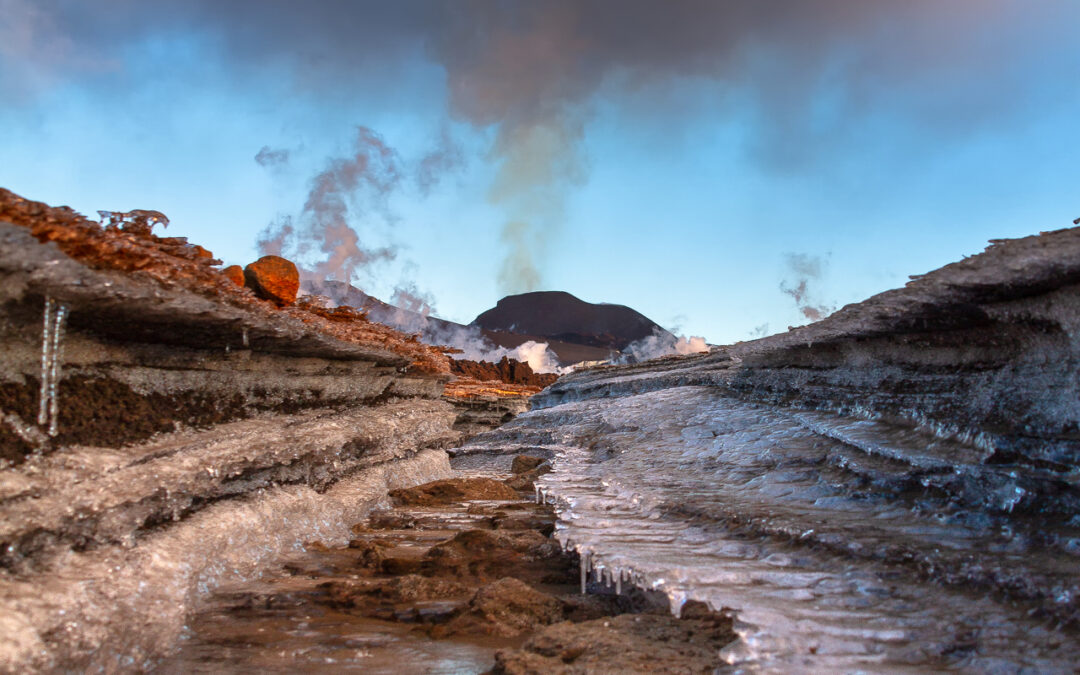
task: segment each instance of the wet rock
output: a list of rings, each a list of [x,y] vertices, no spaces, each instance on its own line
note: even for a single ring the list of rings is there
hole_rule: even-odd
[[[395,556],[396,557],[388,557],[382,561],[381,568],[383,573],[391,575],[408,575],[420,572],[423,567],[422,561],[416,558]]]
[[[424,506],[445,505],[467,500],[517,500],[521,497],[511,488],[501,481],[485,478],[456,478],[438,481],[415,487],[391,491],[390,496],[395,505]]]
[[[293,304],[296,299],[299,287],[299,275],[295,264],[284,258],[272,255],[263,257],[244,268],[245,285],[250,288],[261,298],[273,301],[283,306]]]
[[[548,463],[544,463],[532,469],[516,475],[504,482],[514,490],[523,491],[533,491],[536,479],[543,475],[552,471],[552,466]]]
[[[223,269],[222,272],[224,276],[237,285],[243,287],[245,283],[244,269],[238,265],[231,265]]]
[[[416,518],[408,514],[402,513],[395,511],[382,511],[374,513],[370,516],[365,529],[376,530],[396,530],[413,529],[417,527],[417,522]],[[362,526],[357,525],[353,527],[353,532],[359,534],[357,528]]]
[[[546,461],[544,458],[527,455],[519,455],[513,458],[511,468],[511,472],[516,475],[525,473],[537,468]]]
[[[319,586],[326,594],[326,602],[333,607],[370,610],[374,614],[374,607],[380,604],[397,604],[468,597],[469,588],[452,580],[426,577],[418,575],[404,575],[386,579],[351,579],[328,582]]]
[[[349,548],[356,553],[356,567],[360,569],[369,570],[380,570],[385,560],[384,547],[371,540],[365,539],[354,539],[349,542]]]
[[[504,530],[534,530],[549,538],[554,531],[555,519],[554,513],[541,509],[530,512],[499,512],[492,516],[490,522],[495,529]]]
[[[491,673],[503,675],[614,673],[711,673],[720,666],[718,651],[735,638],[730,620],[694,619],[684,620],[661,614],[627,615],[578,623],[562,622],[542,629],[527,642],[521,650],[504,650],[496,653],[496,664]]]
[[[558,622],[563,619],[563,605],[557,598],[534,589],[518,579],[506,577],[478,589],[468,604],[466,611],[452,620],[445,628],[444,635],[463,634],[483,634],[504,637],[513,637],[541,626]]]
[[[512,573],[519,578],[541,580],[560,574],[568,579],[575,565],[564,555],[556,542],[532,530],[514,531],[467,530],[456,535],[451,539],[432,547],[425,555],[423,561],[423,572],[430,576],[450,575],[483,579],[499,578]]]

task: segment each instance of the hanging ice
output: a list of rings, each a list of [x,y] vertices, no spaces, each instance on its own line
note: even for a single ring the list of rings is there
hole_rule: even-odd
[[[46,295],[43,316],[43,328],[38,423],[39,427],[48,425],[48,436],[56,436],[58,432],[58,384],[60,376],[60,365],[62,358],[63,335],[64,325],[68,309]]]

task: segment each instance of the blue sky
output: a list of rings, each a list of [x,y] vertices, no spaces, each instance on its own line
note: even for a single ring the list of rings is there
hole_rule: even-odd
[[[438,315],[466,322],[524,283],[505,267],[526,255],[536,289],[563,289],[589,301],[626,303],[668,327],[722,344],[806,322],[792,297],[780,290],[800,281],[790,256],[820,260],[821,275],[808,281],[810,303],[834,308],[896,286],[915,275],[981,250],[989,238],[1022,236],[1070,225],[1080,207],[1080,3],[1000,0],[898,3],[821,0],[812,11],[744,10],[736,2],[401,3],[397,10],[373,3],[208,2],[162,3],[0,0],[0,185],[31,198],[93,214],[98,209],[158,208],[173,220],[168,232],[205,245],[228,264],[257,258],[256,238],[284,215],[302,223],[312,181],[336,159],[353,157],[357,126],[371,129],[394,151],[401,177],[384,195],[344,194],[347,221],[366,248],[390,247],[397,256],[359,269],[352,283],[384,299],[410,283],[433,300]],[[414,168],[447,138],[455,156],[429,191],[412,181]],[[265,167],[254,160],[261,147],[287,151],[288,161]]]

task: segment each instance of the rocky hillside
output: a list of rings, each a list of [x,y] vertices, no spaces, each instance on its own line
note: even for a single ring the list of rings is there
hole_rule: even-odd
[[[994,243],[984,252],[915,279],[904,287],[849,306],[823,321],[761,340],[713,349],[711,353],[571,372],[532,400],[532,410],[452,451],[460,458],[527,453],[554,459],[554,471],[538,480],[538,488],[560,513],[557,535],[605,579],[624,580],[667,594],[674,608],[688,599],[735,611],[740,638],[720,654],[726,664],[753,672],[1026,672],[1070,672],[1079,657],[1080,589],[1076,575],[1080,525],[1080,237],[1080,228]]]
[[[0,461],[0,671],[59,670],[123,670],[140,667],[176,641],[188,610],[219,584],[256,575],[266,561],[311,539],[345,542],[348,527],[385,498],[388,490],[448,476],[446,448],[462,441],[461,411],[443,397],[450,364],[444,352],[368,319],[363,311],[291,302],[296,286],[282,261],[222,271],[209,252],[181,238],[157,237],[150,228],[164,220],[146,213],[110,215],[105,227],[65,208],[51,208],[0,190]]]
[[[713,350],[711,354],[667,359],[632,366],[595,368],[563,378],[536,402],[540,407],[597,395],[619,395],[688,384],[715,386],[745,399],[801,408],[824,409],[927,426],[939,433],[966,438],[984,448],[986,462],[1019,462],[1070,473],[1080,462],[1080,282],[1080,227],[1014,240],[997,240],[983,253],[912,279],[906,286],[845,307],[824,320],[774,336]]]

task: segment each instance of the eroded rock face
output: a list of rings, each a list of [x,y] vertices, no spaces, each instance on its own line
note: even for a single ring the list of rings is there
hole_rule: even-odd
[[[453,373],[481,381],[499,381],[512,384],[518,384],[543,388],[549,386],[558,379],[558,375],[553,373],[540,374],[534,372],[528,363],[503,357],[499,362],[479,361],[473,361],[465,359],[452,359],[450,365]]]
[[[295,264],[288,260],[279,256],[268,255],[261,258],[245,267],[244,272],[245,285],[253,290],[259,297],[276,302],[281,305],[290,305],[295,303],[299,287],[299,274]]]
[[[388,491],[449,476],[445,448],[460,441],[452,405],[440,400],[447,367],[445,355],[360,315],[272,306],[228,279],[208,251],[183,239],[101,226],[68,209],[55,209],[0,192],[0,491],[0,672],[144,669],[179,636],[187,610],[213,588],[257,575],[268,561],[312,538],[342,546],[349,538],[348,527],[385,499]],[[275,302],[291,302],[296,292],[295,268],[285,260],[261,288],[276,286]],[[378,549],[357,552],[359,562],[377,571],[383,563]]]

